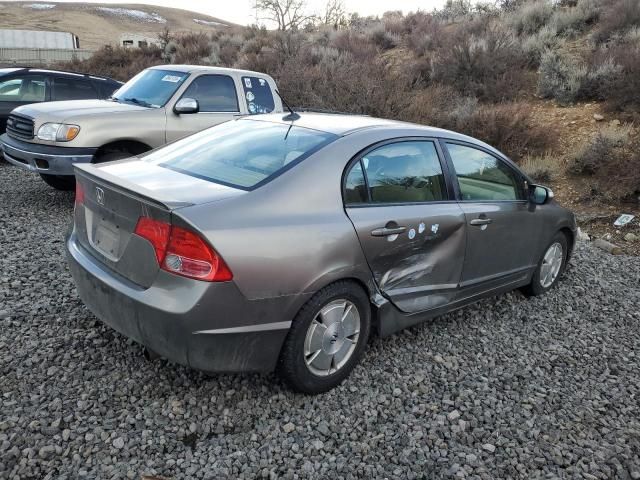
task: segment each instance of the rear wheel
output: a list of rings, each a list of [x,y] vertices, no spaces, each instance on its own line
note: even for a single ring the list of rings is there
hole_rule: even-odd
[[[566,236],[559,231],[553,238],[545,250],[533,275],[531,283],[523,289],[524,293],[530,296],[535,296],[540,295],[546,292],[556,285],[566,265],[568,249],[568,244]]]
[[[293,322],[281,353],[278,368],[279,373],[292,388],[301,392],[314,394],[327,391],[339,385],[351,372],[362,356],[369,336],[371,311],[367,295],[358,284],[347,281],[341,281],[324,288],[311,298],[300,311]]]
[[[40,174],[41,178],[50,186],[58,190],[65,191],[71,191],[75,189],[75,176],[72,175],[68,176],[63,176],[44,174]]]

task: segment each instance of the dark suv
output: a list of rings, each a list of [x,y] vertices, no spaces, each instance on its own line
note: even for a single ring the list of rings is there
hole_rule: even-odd
[[[0,134],[5,132],[7,119],[11,111],[17,107],[28,104],[42,102],[87,99],[99,99],[108,97],[123,84],[112,79],[70,72],[31,68],[0,68]]]

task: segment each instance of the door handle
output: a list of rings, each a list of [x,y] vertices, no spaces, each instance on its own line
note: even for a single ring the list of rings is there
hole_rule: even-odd
[[[378,228],[371,231],[371,235],[375,237],[381,237],[395,235],[400,234],[406,231],[406,227],[402,226],[397,227],[387,228],[388,227]]]
[[[470,221],[470,225],[475,226],[480,226],[487,225],[492,223],[492,219],[486,218],[478,218]]]

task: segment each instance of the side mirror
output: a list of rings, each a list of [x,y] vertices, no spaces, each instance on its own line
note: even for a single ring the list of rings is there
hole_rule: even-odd
[[[174,108],[174,112],[179,115],[182,114],[191,114],[199,112],[199,104],[197,100],[192,98],[182,98],[175,104]]]
[[[537,205],[542,205],[548,202],[554,198],[553,191],[547,187],[542,186],[538,185],[529,185],[529,200],[533,203]]]

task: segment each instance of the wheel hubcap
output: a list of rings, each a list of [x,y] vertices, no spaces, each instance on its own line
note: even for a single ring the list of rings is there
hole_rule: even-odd
[[[560,243],[556,242],[549,247],[544,256],[540,272],[540,283],[542,287],[547,288],[553,284],[560,272],[564,258],[562,245]]]
[[[325,376],[335,373],[345,365],[354,352],[357,345],[360,331],[360,316],[357,307],[350,301],[342,299],[333,301],[323,307],[311,323],[306,335],[304,347],[304,356],[307,367],[311,373],[320,376]]]

